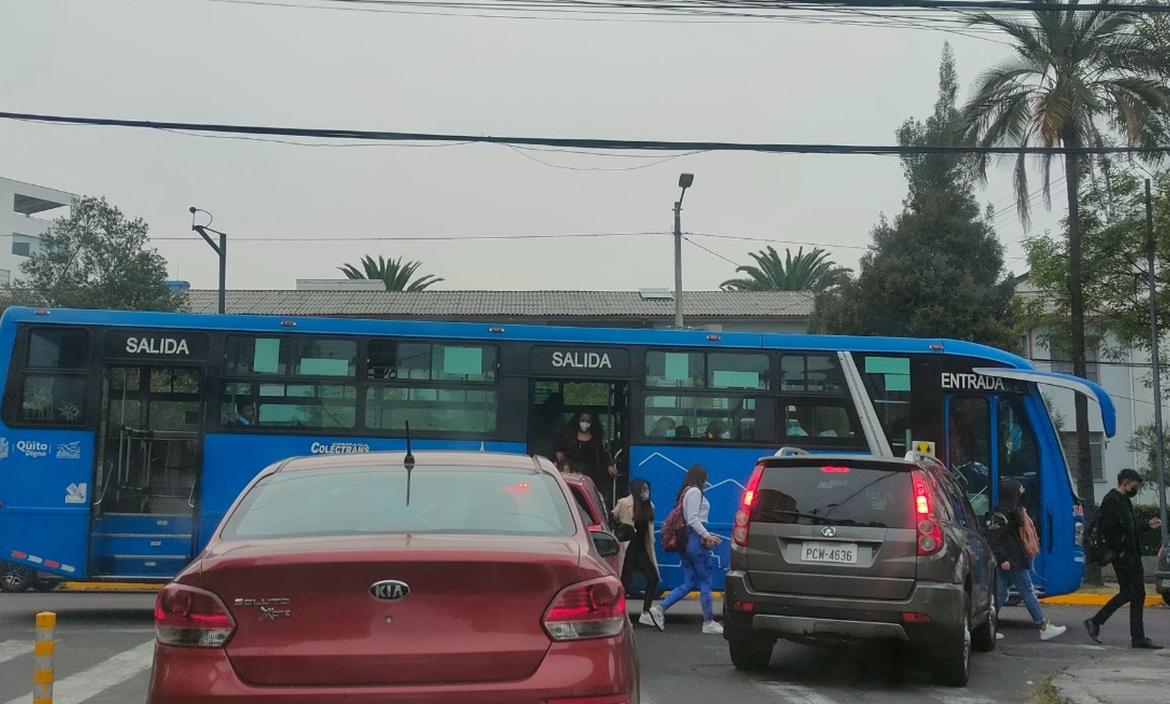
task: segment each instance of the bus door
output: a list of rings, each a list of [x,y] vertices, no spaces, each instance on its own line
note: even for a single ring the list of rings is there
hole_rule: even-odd
[[[203,452],[204,395],[205,379],[199,367],[141,363],[106,365],[103,371],[103,390],[97,460],[91,555],[91,573],[100,577],[141,578],[173,576],[192,558],[194,544],[194,519]]]

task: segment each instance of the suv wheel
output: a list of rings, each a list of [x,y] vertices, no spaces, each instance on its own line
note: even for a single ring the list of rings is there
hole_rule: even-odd
[[[1165,604],[1170,607],[1170,591],[1164,591],[1161,595]]]
[[[991,652],[996,648],[997,618],[996,611],[997,605],[994,587],[989,596],[989,612],[985,622],[975,630],[972,636],[972,648],[979,652]]]
[[[7,562],[0,562],[0,591],[11,593],[18,593],[27,590],[33,583],[35,576],[32,570],[26,567]]]
[[[946,686],[962,687],[967,685],[969,678],[969,670],[972,645],[972,634],[969,621],[969,601],[965,606],[961,636],[960,651],[958,655],[939,659],[936,664],[935,671],[936,678],[939,683]]]
[[[744,671],[760,671],[766,669],[770,662],[774,644],[772,640],[757,635],[753,635],[745,638],[728,639],[729,650],[731,659],[737,670]]]

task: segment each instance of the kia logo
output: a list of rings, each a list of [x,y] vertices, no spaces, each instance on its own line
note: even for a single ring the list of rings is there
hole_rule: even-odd
[[[396,580],[382,580],[372,584],[369,591],[374,598],[391,601],[404,599],[410,592],[410,586],[404,582]]]
[[[821,532],[824,537],[829,538],[836,536],[836,529],[832,526],[827,526],[822,528]]]

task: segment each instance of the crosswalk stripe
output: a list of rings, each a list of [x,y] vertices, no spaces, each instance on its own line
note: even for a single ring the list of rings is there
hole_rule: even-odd
[[[763,687],[771,693],[779,695],[790,704],[839,704],[834,700],[819,693],[809,688],[790,684],[768,683],[762,683]]]
[[[92,667],[59,680],[54,685],[54,704],[79,704],[95,696],[136,676],[151,666],[154,645],[154,641],[149,641],[122,652]],[[7,704],[27,704],[31,698],[31,693],[10,700]]]
[[[2,663],[33,652],[33,641],[22,641],[10,640],[0,642],[0,663]]]

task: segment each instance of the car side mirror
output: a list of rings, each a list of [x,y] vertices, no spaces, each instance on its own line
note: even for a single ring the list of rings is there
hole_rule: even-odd
[[[619,522],[615,528],[614,533],[617,540],[621,542],[627,542],[633,539],[637,535],[634,527],[628,524]]]
[[[592,540],[600,556],[604,558],[615,556],[620,552],[620,544],[617,537],[607,531],[599,529],[590,530]]]

